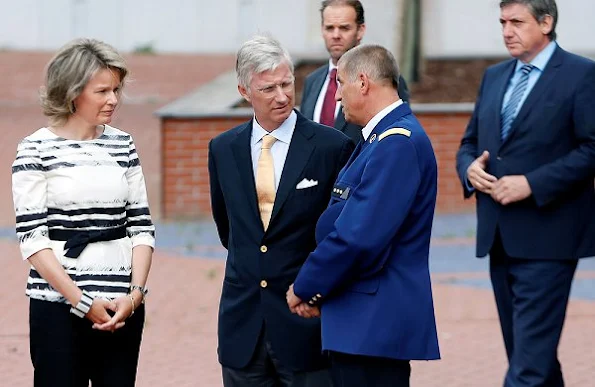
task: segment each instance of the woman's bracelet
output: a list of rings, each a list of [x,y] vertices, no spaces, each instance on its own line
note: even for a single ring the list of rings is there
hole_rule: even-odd
[[[131,285],[129,289],[129,294],[130,294],[135,290],[139,290],[139,291],[142,295],[142,301],[140,302],[144,303],[146,295],[148,294],[148,289],[149,288],[138,285]]]
[[[78,317],[83,318],[89,311],[93,302],[94,297],[89,293],[83,289],[81,298],[79,302],[76,306],[71,307],[70,312]]]
[[[134,315],[135,305],[134,298],[132,294],[128,294],[128,295],[130,299],[132,307],[131,309],[131,313],[128,318],[132,317],[133,313]]]

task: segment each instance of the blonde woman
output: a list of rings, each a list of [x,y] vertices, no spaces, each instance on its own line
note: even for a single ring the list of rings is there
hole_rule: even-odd
[[[64,46],[48,64],[45,86],[41,96],[43,112],[49,119],[49,126],[39,129],[20,142],[12,169],[12,185],[17,234],[23,259],[31,264],[26,293],[30,298],[30,347],[35,386],[88,386],[91,380],[93,387],[134,386],[144,319],[144,300],[154,244],[155,229],[150,216],[143,174],[132,136],[109,125],[116,110],[128,72],[125,62],[113,47],[97,40],[79,39]]]

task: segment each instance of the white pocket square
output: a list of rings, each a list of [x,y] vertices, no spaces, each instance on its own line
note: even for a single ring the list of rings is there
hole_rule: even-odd
[[[296,186],[296,189],[304,189],[313,187],[318,185],[318,181],[316,180],[312,180],[305,178],[303,180],[299,182]]]

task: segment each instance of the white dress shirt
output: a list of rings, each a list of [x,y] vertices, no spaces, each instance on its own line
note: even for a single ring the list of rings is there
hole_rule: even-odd
[[[393,110],[404,103],[400,98],[399,100],[393,103],[382,110],[375,115],[366,125],[362,130],[362,134],[365,142],[367,140],[373,130],[380,121],[385,117]]]
[[[332,59],[329,59],[329,66],[326,78],[324,82],[316,103],[313,115],[313,120],[318,123],[320,123],[320,117],[322,108],[330,79],[330,73],[332,69],[338,68],[332,63]],[[342,103],[336,102],[335,111],[335,119],[340,109]]]
[[[293,110],[289,117],[276,129],[270,132],[261,127],[256,118],[254,117],[250,144],[254,177],[256,181],[257,166],[261,151],[262,143],[262,139],[265,135],[269,134],[277,139],[271,148],[271,153],[274,165],[275,189],[278,189],[280,178],[282,174],[287,155],[297,120],[297,114]]]

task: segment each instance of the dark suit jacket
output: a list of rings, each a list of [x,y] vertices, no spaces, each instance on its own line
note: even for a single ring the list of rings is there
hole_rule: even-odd
[[[300,112],[307,118],[311,120],[313,119],[316,102],[320,93],[328,73],[329,64],[325,64],[307,76],[305,80],[300,108]],[[356,144],[363,138],[361,132],[362,127],[358,125],[346,122],[342,107],[338,113],[335,122],[334,127],[352,139],[353,143]],[[406,83],[404,79],[400,76],[398,91],[400,97],[404,102],[409,102],[409,91]]]
[[[478,233],[477,238],[477,256],[486,256],[493,244],[495,233],[499,228],[506,253],[511,257],[535,259],[574,259],[595,255],[595,196],[593,182],[595,174],[595,62],[567,52],[557,47],[540,78],[531,91],[512,125],[510,134],[503,144],[500,139],[500,113],[507,84],[515,68],[516,60],[509,60],[488,68],[483,77],[474,111],[463,138],[457,156],[457,169],[467,198],[473,193],[466,188],[466,169],[485,149],[491,153],[487,172],[499,178],[508,175],[526,175],[533,193],[525,200],[505,206],[500,205],[488,195],[477,192]]]
[[[427,360],[439,358],[439,354],[429,270],[429,246],[437,189],[437,164],[430,140],[406,103],[402,104],[381,120],[373,130],[367,142],[360,143],[337,179],[329,206],[319,219],[316,231],[318,246],[309,256],[294,283],[294,292],[303,300],[313,303],[322,302],[322,329],[323,349],[345,353],[408,360],[416,359]]]
[[[352,142],[340,132],[308,120],[299,113],[277,192],[269,228],[265,232],[259,215],[250,148],[252,120],[215,137],[209,144],[209,169],[212,211],[221,242],[228,252],[219,312],[218,333],[219,344],[218,351],[221,364],[235,368],[247,366],[254,352],[262,327],[266,324],[266,333],[275,353],[284,366],[295,371],[315,370],[325,365],[321,352],[320,324],[318,319],[304,319],[290,312],[286,303],[286,292],[309,253],[316,247],[314,233],[316,221],[328,203],[335,178],[353,150]],[[318,184],[312,188],[296,189],[297,184],[304,179],[316,180]]]

